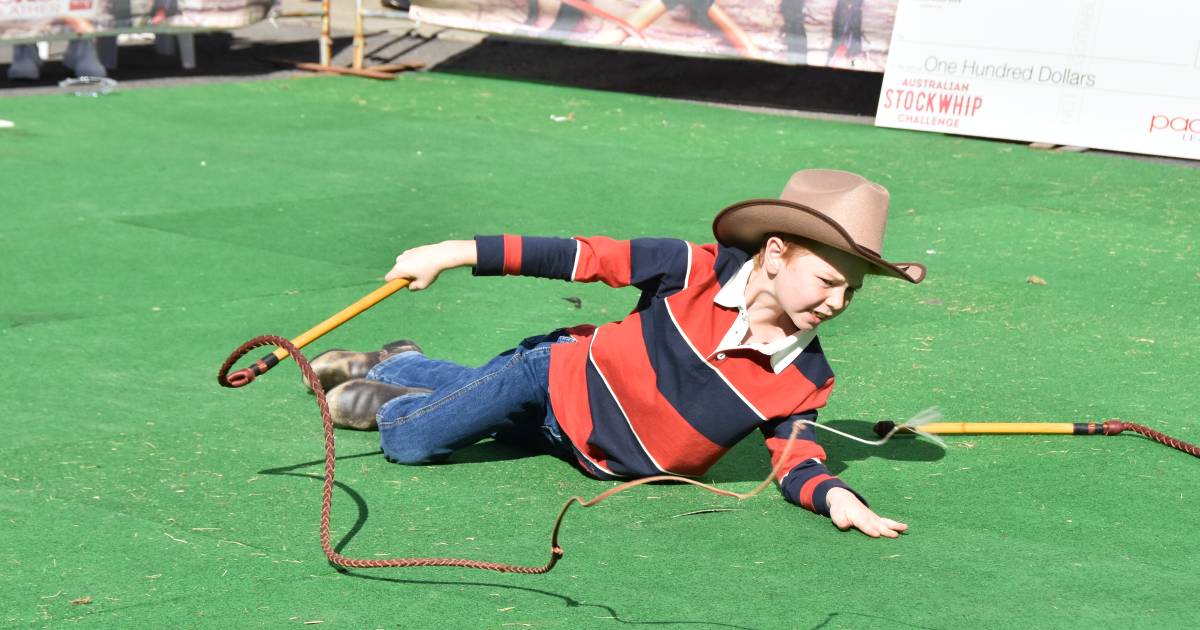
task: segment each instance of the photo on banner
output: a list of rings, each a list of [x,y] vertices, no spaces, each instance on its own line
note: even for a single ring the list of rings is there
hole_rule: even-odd
[[[1200,6],[1196,0],[1160,0],[1135,5],[1118,0],[900,0],[876,116],[879,126],[1064,145],[1200,160]]]
[[[98,36],[136,29],[148,32],[166,31],[227,29],[246,26],[266,18],[275,0],[0,0],[0,42],[16,43]]]
[[[793,65],[816,65],[877,73],[884,71],[897,0],[726,0],[719,2],[711,0],[413,0],[410,15],[419,22],[452,28],[565,42],[684,55],[743,58]]]

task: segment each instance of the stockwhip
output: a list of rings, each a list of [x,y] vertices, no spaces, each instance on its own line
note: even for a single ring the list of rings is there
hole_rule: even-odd
[[[323,420],[325,459],[324,480],[319,534],[322,550],[333,565],[356,568],[439,566],[470,568],[510,573],[540,574],[549,572],[565,554],[558,541],[561,525],[568,510],[576,504],[585,508],[593,506],[616,494],[644,484],[659,482],[678,482],[692,485],[718,495],[746,500],[762,492],[780,473],[804,423],[796,422],[785,446],[768,476],[749,492],[739,493],[709,485],[689,478],[671,475],[659,475],[632,480],[613,487],[589,500],[574,495],[563,505],[554,522],[551,535],[550,558],[543,566],[530,566],[448,557],[401,557],[386,559],[349,558],[334,550],[331,543],[330,518],[336,463],[334,429],[324,388],[300,348],[336,328],[407,285],[409,280],[398,278],[379,288],[293,340],[273,335],[261,335],[247,341],[232,352],[219,369],[218,382],[222,387],[237,388],[245,386],[289,356],[295,361],[305,382],[313,391]],[[278,349],[248,367],[232,373],[228,372],[238,360],[254,348],[273,345]],[[928,411],[900,426],[938,440],[921,432],[918,427],[937,416]],[[902,428],[897,427],[880,440],[869,441],[811,422],[807,423],[868,444],[882,444]]]
[[[549,572],[565,554],[558,540],[563,520],[571,506],[592,507],[612,496],[640,485],[658,482],[675,482],[689,484],[715,494],[745,500],[762,492],[779,474],[804,424],[871,446],[883,445],[899,433],[913,433],[926,438],[945,448],[945,443],[938,435],[976,433],[1039,433],[1089,435],[1096,434],[1113,435],[1129,430],[1200,458],[1200,448],[1170,437],[1139,424],[1110,420],[1103,423],[1049,423],[939,422],[941,416],[935,408],[926,409],[907,421],[898,424],[891,421],[878,422],[873,428],[879,439],[870,440],[849,434],[829,426],[806,420],[795,424],[783,450],[767,477],[749,492],[738,493],[684,477],[669,475],[659,475],[632,480],[615,486],[588,500],[573,495],[560,509],[551,529],[550,558],[544,565],[534,566],[445,557],[401,557],[382,559],[350,558],[336,551],[331,544],[330,519],[336,462],[334,429],[325,390],[300,348],[328,333],[409,284],[406,278],[389,282],[292,340],[274,335],[260,335],[242,344],[227,357],[218,372],[218,382],[222,387],[239,388],[250,383],[289,356],[295,361],[305,382],[313,391],[323,421],[325,466],[319,534],[322,548],[329,562],[337,566],[365,568],[436,566],[469,568],[521,574],[540,574]],[[229,373],[234,364],[253,349],[272,345],[277,349],[248,367]]]

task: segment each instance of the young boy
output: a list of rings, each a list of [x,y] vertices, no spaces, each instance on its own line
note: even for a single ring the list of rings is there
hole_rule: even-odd
[[[754,428],[761,432],[776,465],[795,423],[815,420],[835,381],[815,335],[819,325],[843,312],[868,273],[900,278],[915,284],[924,279],[925,267],[916,263],[890,263],[880,256],[888,205],[887,190],[857,175],[841,171],[807,170],[794,174],[779,199],[752,199],[724,208],[713,221],[717,244],[703,246],[672,239],[549,238],[485,236],[418,247],[400,254],[387,279],[410,278],[412,291],[427,288],[446,269],[471,265],[475,275],[526,275],[640,288],[643,293],[634,310],[620,322],[558,330],[529,339],[477,369],[425,357],[412,342],[396,342],[375,353],[330,351],[312,361],[323,383],[334,386],[327,397],[338,426],[380,430],[382,449],[390,460],[408,464],[433,463],[487,436],[558,455],[596,478],[613,479],[665,474],[700,476]],[[812,427],[804,423],[782,469],[778,485],[788,501],[827,516],[842,530],[854,527],[870,536],[897,537],[908,525],[876,514],[844,482],[828,473]]]

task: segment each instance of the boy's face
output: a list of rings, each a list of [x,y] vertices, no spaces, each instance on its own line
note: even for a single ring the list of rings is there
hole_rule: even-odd
[[[781,255],[771,257],[772,251],[767,253],[774,269],[773,285],[775,296],[786,320],[790,321],[798,331],[809,331],[838,315],[847,308],[855,293],[861,286],[870,265],[864,261],[839,250],[817,244],[812,253],[798,253],[789,257]]]

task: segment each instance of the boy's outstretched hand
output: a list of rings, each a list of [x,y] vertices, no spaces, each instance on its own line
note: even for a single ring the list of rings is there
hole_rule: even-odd
[[[841,530],[846,530],[852,527],[856,528],[865,534],[872,537],[881,537],[896,538],[908,528],[907,524],[878,516],[858,499],[852,492],[840,487],[836,487],[829,490],[826,498],[829,508],[831,521]]]
[[[477,261],[476,246],[474,240],[448,240],[436,244],[426,245],[407,250],[397,257],[393,267],[385,277],[388,282],[402,277],[410,279],[409,290],[416,291],[426,288],[434,282],[442,271],[456,267],[475,265]]]

